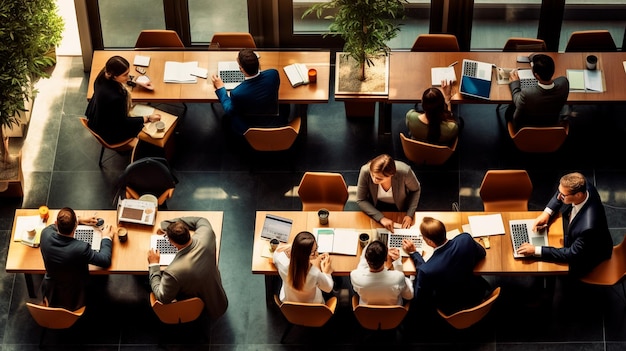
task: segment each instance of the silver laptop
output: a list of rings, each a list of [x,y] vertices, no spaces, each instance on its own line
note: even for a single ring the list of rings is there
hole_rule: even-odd
[[[396,248],[400,249],[401,256],[409,257],[409,254],[402,249],[402,239],[409,239],[413,241],[415,247],[418,252],[422,251],[422,242],[423,244],[422,236],[420,232],[416,230],[406,229],[394,229],[394,233],[389,232],[386,228],[377,228],[377,232],[378,238],[381,242],[385,243],[388,248]]]
[[[262,228],[261,237],[270,240],[275,238],[282,242],[287,242],[290,234],[293,221],[292,219],[280,217],[275,215],[267,214]]]
[[[509,220],[509,226],[513,248],[513,254],[515,258],[527,257],[516,252],[520,245],[527,242],[535,246],[548,246],[547,229],[543,229],[538,232],[533,232],[533,226],[536,219],[527,219],[523,220]]]
[[[151,237],[151,249],[158,249],[160,254],[160,258],[159,265],[168,265],[172,262],[175,257],[177,250],[164,235],[153,234]]]
[[[218,74],[224,83],[224,85],[227,90],[231,90],[238,86],[242,82],[244,81],[244,75],[241,71],[238,62],[234,61],[218,61]]]
[[[518,73],[520,81],[520,86],[522,89],[537,86],[538,82],[539,81],[535,78],[533,73],[531,69],[521,69],[523,70],[518,70]]]
[[[118,222],[124,222],[148,225],[154,225],[156,217],[157,205],[152,202],[130,199],[120,199],[118,202]]]
[[[101,230],[92,226],[82,225],[78,225],[75,231],[74,238],[81,241],[85,242],[91,245],[91,248],[94,250],[99,251],[101,246],[102,234]]]
[[[460,91],[462,95],[489,100],[490,98],[490,94],[493,64],[477,61],[464,59],[462,69],[461,76]]]

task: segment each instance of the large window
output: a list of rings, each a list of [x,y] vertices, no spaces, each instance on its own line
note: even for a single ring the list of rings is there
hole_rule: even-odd
[[[165,29],[165,20],[163,8],[159,2],[159,6],[155,6],[154,0],[107,0],[98,2],[98,7],[101,25],[103,46],[106,48],[119,48],[134,47],[138,34],[144,29]]]
[[[490,0],[475,0],[474,5],[471,41],[471,50],[501,50],[508,38],[513,37],[536,38],[538,29],[541,6],[541,0],[510,0],[506,1]]]
[[[192,44],[208,44],[215,32],[248,32],[248,15],[247,0],[188,0],[191,41]]]
[[[626,20],[626,5],[623,0],[566,0],[559,44],[559,51],[564,51],[570,35],[573,31],[591,30],[604,29],[609,30],[617,47],[620,48],[623,42]]]

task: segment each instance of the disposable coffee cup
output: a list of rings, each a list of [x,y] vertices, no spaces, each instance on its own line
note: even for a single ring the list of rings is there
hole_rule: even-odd
[[[328,223],[329,214],[329,210],[323,208],[318,211],[319,223],[321,225],[327,225]]]
[[[309,82],[312,83],[316,83],[317,79],[317,73],[316,69],[312,68],[308,70],[308,74]]]
[[[361,233],[359,236],[359,241],[361,248],[364,248],[369,242],[370,238],[369,234],[365,233]]]
[[[157,132],[163,132],[165,129],[165,123],[161,121],[159,121],[155,123],[155,125]]]
[[[27,230],[28,239],[31,240],[33,240],[36,235],[36,230],[35,228],[31,228]]]
[[[273,239],[271,239],[269,243],[270,245],[270,252],[274,252],[278,246],[279,244],[279,240],[275,238]]]
[[[117,235],[120,242],[126,242],[128,238],[128,232],[126,228],[120,227],[117,231]]]
[[[597,66],[597,62],[598,60],[597,56],[593,55],[588,55],[586,58],[586,66],[588,70],[595,70]]]

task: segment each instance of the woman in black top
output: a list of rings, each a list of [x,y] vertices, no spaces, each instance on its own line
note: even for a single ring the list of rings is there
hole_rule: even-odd
[[[113,56],[107,62],[105,66],[98,75],[94,83],[94,93],[85,113],[88,119],[88,126],[108,143],[113,144],[121,142],[137,136],[145,123],[160,120],[160,115],[156,114],[140,117],[130,117],[129,113],[132,101],[130,92],[126,89],[126,83],[129,79],[130,66],[128,61],[120,56]]]

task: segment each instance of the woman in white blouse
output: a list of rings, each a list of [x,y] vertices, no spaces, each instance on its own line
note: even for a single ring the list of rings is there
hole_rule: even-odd
[[[334,284],[331,274],[333,270],[331,264],[331,257],[326,253],[320,255],[317,250],[317,244],[313,235],[309,232],[303,231],[296,236],[291,246],[284,246],[278,247],[274,253],[273,258],[274,263],[282,279],[283,283],[280,293],[280,297],[281,301],[312,303],[324,303],[322,292],[331,292]]]

